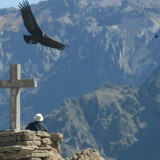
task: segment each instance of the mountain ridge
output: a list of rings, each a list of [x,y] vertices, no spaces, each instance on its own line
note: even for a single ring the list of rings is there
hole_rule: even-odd
[[[160,103],[159,98],[159,86],[155,81],[159,82],[159,76],[160,68],[157,68],[152,74],[139,88],[135,88],[127,86],[122,86],[108,85],[108,84],[93,92],[85,95],[79,99],[75,97],[70,98],[66,100],[59,106],[51,112],[45,117],[45,123],[51,132],[59,132],[64,134],[64,141],[62,145],[63,151],[64,156],[72,155],[82,149],[87,147],[94,148],[99,151],[101,155],[107,159],[113,160],[115,159],[119,160],[128,159],[134,160],[135,158],[138,160],[145,159],[149,160],[151,159],[158,160],[160,155],[159,152],[159,134],[160,130],[158,126],[159,126]],[[152,92],[155,90],[158,92]],[[153,96],[148,96],[151,94]]]

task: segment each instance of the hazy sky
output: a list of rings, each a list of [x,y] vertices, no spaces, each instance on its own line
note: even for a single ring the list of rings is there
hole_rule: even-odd
[[[21,2],[24,0],[0,0],[0,8],[4,8],[13,7],[17,8],[17,7],[20,1]],[[40,1],[43,1],[41,0],[28,0],[30,4],[36,3]]]

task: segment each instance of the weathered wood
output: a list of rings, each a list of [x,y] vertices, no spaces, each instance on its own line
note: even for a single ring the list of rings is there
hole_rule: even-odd
[[[37,87],[37,81],[35,79],[21,80],[21,65],[19,64],[11,64],[10,67],[10,80],[0,80],[0,88],[10,88],[10,129],[16,130],[20,130],[20,88],[33,87]]]

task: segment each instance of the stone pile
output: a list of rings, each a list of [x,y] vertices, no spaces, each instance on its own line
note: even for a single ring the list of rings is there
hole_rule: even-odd
[[[39,131],[35,132],[35,131],[24,130],[26,131],[12,132],[14,131],[0,131],[0,160],[62,160],[61,153],[61,147],[60,143],[63,139],[63,134],[57,133],[53,133],[49,134],[45,132]],[[104,160],[96,150],[88,148],[88,149],[83,150],[78,153],[77,152],[75,156],[68,158],[64,159],[67,160]]]
[[[68,157],[64,160],[106,160],[102,157],[101,156],[99,153],[98,151],[97,153],[97,151],[93,149],[88,148],[84,150],[83,150],[78,153],[75,153],[77,154],[73,157],[68,158],[70,157]]]
[[[24,131],[16,132],[6,131],[4,132],[0,131],[0,160],[61,160],[62,158],[60,154],[61,153],[60,146],[61,145],[55,145],[59,141],[63,138],[63,135],[62,134],[53,134],[51,135],[45,132],[37,131],[38,132],[26,130]],[[54,142],[54,146],[52,141],[51,141],[51,137],[52,135],[52,140],[56,141]],[[58,135],[60,135],[59,139],[58,137],[57,139]],[[55,140],[54,138],[55,135]]]

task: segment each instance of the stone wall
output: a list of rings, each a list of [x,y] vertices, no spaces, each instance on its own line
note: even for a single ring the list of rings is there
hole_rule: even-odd
[[[24,130],[24,131],[15,132],[11,131],[0,131],[0,160],[64,160],[61,155],[61,147],[60,143],[63,139],[63,134],[57,133],[53,133],[49,134],[45,132],[39,131],[35,132],[35,131]],[[67,157],[65,160],[100,160],[104,160],[96,150],[87,148],[89,149],[82,150],[74,156],[72,157]]]
[[[60,156],[61,151],[60,150],[60,146],[57,145],[53,145],[53,143],[51,140],[51,135],[53,140],[56,142],[60,140],[63,135],[61,134],[60,133],[61,137],[57,138],[59,134],[52,134],[52,135],[45,132],[37,131],[38,132],[26,130],[25,131],[15,132],[7,131],[9,132],[5,131],[4,132],[0,131],[0,160],[61,160],[61,154]],[[55,136],[55,140],[54,138]]]

